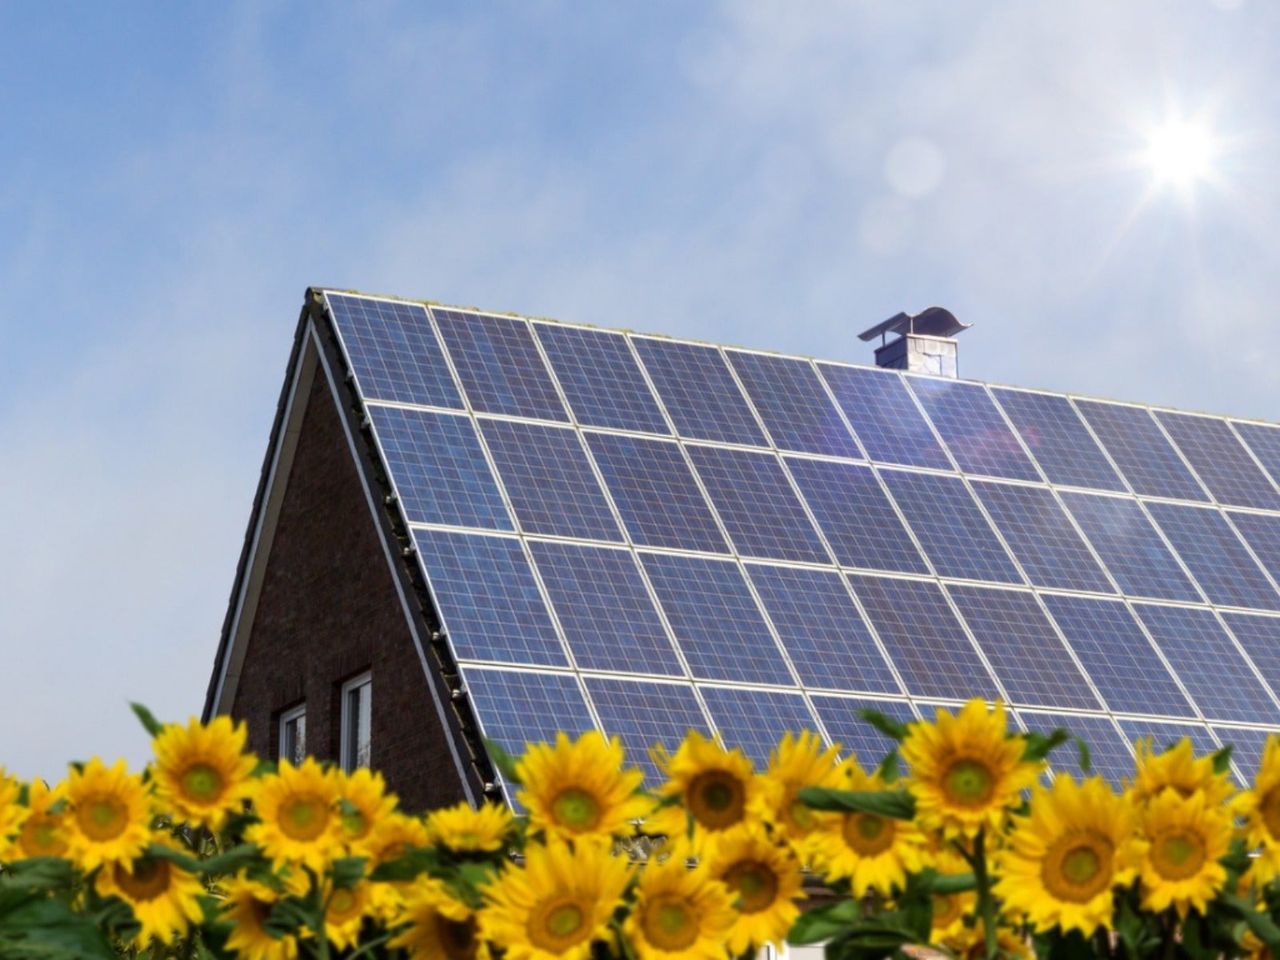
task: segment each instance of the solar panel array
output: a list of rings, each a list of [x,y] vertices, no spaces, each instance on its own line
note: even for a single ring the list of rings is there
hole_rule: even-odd
[[[329,292],[329,306],[482,733],[513,749],[562,729],[601,728],[644,763],[649,744],[678,740],[689,727],[716,731],[761,762],[782,731],[808,727],[876,762],[888,742],[852,715],[867,706],[905,720],[975,696],[1004,699],[1029,729],[1068,725],[1092,740],[1096,766],[1114,780],[1127,771],[1133,736],[1191,736],[1203,747],[1236,742],[1238,774],[1251,775],[1265,735],[1280,724],[1280,427],[1161,410],[414,303]]]

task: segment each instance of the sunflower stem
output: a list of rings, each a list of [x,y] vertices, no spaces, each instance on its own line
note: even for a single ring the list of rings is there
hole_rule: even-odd
[[[973,854],[973,866],[978,896],[980,913],[983,921],[985,950],[986,960],[997,960],[998,946],[994,900],[991,893],[985,853],[985,827],[980,829],[975,838]]]

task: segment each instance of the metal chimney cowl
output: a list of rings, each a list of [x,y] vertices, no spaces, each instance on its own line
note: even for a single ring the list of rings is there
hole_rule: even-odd
[[[958,353],[954,335],[972,326],[960,322],[949,311],[939,307],[931,307],[915,315],[900,313],[860,334],[861,340],[868,341],[879,335],[883,344],[875,350],[876,365],[880,367],[953,378],[958,378]],[[891,342],[884,342],[889,333],[899,333],[899,338]]]

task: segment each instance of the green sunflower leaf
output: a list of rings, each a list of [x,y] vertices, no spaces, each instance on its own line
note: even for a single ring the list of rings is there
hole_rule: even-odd
[[[497,742],[489,738],[485,738],[484,741],[486,749],[494,766],[509,785],[518,785],[522,782],[516,772],[517,761]]]
[[[160,734],[165,727],[157,720],[148,708],[139,703],[131,702],[130,707],[150,736],[154,738]]]
[[[1045,759],[1051,751],[1071,738],[1071,734],[1065,729],[1057,728],[1047,735],[1036,732],[1030,732],[1024,735],[1026,745],[1024,751],[1022,759],[1029,762],[1039,761]]]
[[[856,715],[879,731],[895,741],[900,743],[906,738],[908,731],[907,725],[884,714],[875,710],[863,708],[855,711]]]
[[[822,810],[869,813],[894,819],[909,820],[915,816],[915,800],[907,790],[867,791],[848,791],[818,787],[806,787],[799,792],[798,798],[809,807]]]

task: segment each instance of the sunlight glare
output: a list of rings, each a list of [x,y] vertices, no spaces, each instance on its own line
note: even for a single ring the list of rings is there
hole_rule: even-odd
[[[1157,185],[1172,187],[1181,191],[1188,191],[1196,184],[1211,177],[1218,151],[1216,140],[1206,124],[1193,120],[1172,118],[1148,134],[1144,159]]]

